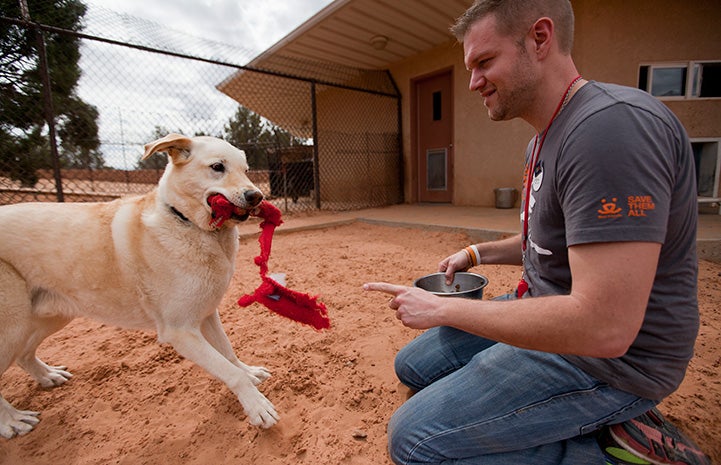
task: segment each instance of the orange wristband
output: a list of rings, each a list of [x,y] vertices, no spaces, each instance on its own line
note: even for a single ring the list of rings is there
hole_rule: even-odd
[[[477,266],[481,264],[481,259],[480,254],[476,245],[472,245],[465,248],[464,251],[467,253],[471,266]]]
[[[472,252],[471,252],[467,249],[469,249],[468,247],[462,250],[465,252],[468,262],[469,266],[467,267],[469,268],[473,266],[473,257]]]

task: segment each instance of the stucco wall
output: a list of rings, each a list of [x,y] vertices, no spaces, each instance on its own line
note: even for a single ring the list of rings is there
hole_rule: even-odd
[[[494,188],[499,187],[520,187],[522,178],[523,152],[533,133],[529,126],[521,121],[499,123],[490,121],[480,96],[468,90],[469,73],[464,68],[462,47],[453,40],[444,45],[391,68],[391,72],[402,94],[404,168],[406,181],[404,188],[406,202],[417,202],[418,169],[415,157],[411,152],[412,144],[412,81],[441,69],[452,68],[454,102],[453,106],[454,130],[453,154],[454,160],[454,189],[453,205],[493,205],[495,201]]]
[[[334,208],[350,208],[354,205],[367,205],[396,203],[399,199],[398,191],[397,128],[397,100],[388,97],[320,85],[317,99],[318,113],[319,171],[321,200],[338,202]]]
[[[695,0],[686,2],[675,0],[573,0],[576,17],[575,51],[574,57],[579,69],[587,78],[637,87],[639,65],[652,63],[700,61],[721,61],[721,3],[717,0]],[[721,99],[662,100],[680,118],[691,137],[721,137]]]

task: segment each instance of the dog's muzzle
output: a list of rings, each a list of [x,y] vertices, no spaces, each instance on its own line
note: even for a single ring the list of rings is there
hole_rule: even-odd
[[[227,220],[232,220],[238,222],[242,222],[247,220],[252,211],[258,206],[263,199],[263,194],[257,189],[248,190],[243,193],[243,207],[239,206],[233,203],[226,197],[219,193],[210,195],[207,200],[208,204],[211,208],[212,214],[211,227],[219,227]]]

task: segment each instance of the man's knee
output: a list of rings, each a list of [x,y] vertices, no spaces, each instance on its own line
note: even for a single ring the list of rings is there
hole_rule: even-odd
[[[416,391],[420,390],[424,387],[423,382],[420,378],[416,366],[418,354],[417,351],[409,350],[407,345],[396,354],[394,365],[394,369],[397,376],[401,383]]]
[[[397,410],[389,421],[387,430],[388,446],[389,455],[394,464],[401,464],[405,465],[409,463],[410,456],[412,448],[409,437],[411,436],[407,428],[407,422],[400,418],[404,415]]]

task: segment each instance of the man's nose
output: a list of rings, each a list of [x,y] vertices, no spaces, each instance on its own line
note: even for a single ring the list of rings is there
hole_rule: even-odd
[[[469,83],[469,87],[470,91],[476,91],[483,88],[486,83],[485,77],[478,69],[474,69],[471,71],[471,75]]]

